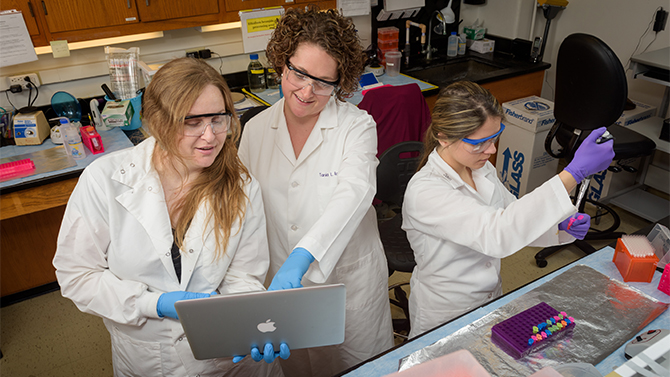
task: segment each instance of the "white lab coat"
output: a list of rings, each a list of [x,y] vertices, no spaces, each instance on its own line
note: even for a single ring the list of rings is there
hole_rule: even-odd
[[[198,210],[186,234],[181,256],[182,270],[180,283],[177,278],[171,255],[173,240],[169,216],[160,179],[151,162],[156,139],[149,138],[137,146],[99,158],[84,170],[69,200],[60,230],[54,264],[63,296],[71,299],[81,311],[102,317],[111,336],[114,376],[176,376],[267,375],[267,363],[254,363],[250,358],[233,367],[232,359],[195,360],[179,321],[168,317],[159,318],[156,307],[159,296],[164,292],[185,291],[208,293],[217,290],[222,294],[262,290],[269,261],[263,206],[259,184],[253,179],[245,185],[244,190],[249,199],[244,222],[233,225],[225,256],[218,261],[214,260],[215,239],[211,223],[204,224],[205,204]]]
[[[344,283],[346,287],[346,338],[338,352],[344,367],[353,365],[393,346],[392,328],[388,295],[388,269],[378,231],[376,214],[371,204],[376,190],[376,126],[371,116],[347,102],[338,102],[332,96],[321,113],[298,158],[296,159],[285,120],[283,99],[250,120],[244,130],[239,149],[240,158],[260,183],[266,212],[271,259],[268,284],[294,248],[302,247],[308,250],[316,259],[302,280],[304,286],[335,283]],[[312,354],[311,359],[312,369],[328,374],[323,370],[327,361]]]
[[[431,329],[487,302],[501,295],[500,259],[513,254],[525,246],[546,246],[567,243],[575,239],[567,233],[558,230],[557,224],[576,212],[576,207],[571,203],[568,193],[557,175],[530,193],[517,200],[504,186],[497,177],[496,170],[490,162],[471,173],[477,190],[464,182],[460,177],[434,150],[430,155],[427,164],[412,177],[406,190],[403,206],[403,226],[415,255],[416,263],[411,279],[411,293],[409,301],[411,337]]]

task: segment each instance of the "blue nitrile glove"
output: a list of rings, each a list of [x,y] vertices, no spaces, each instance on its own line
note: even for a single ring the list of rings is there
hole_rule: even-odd
[[[251,350],[251,356],[254,361],[258,362],[264,359],[268,363],[272,363],[278,356],[285,360],[290,356],[290,351],[289,346],[285,343],[280,343],[280,352],[275,352],[272,343],[266,343],[263,355],[257,347],[253,347]],[[233,362],[237,363],[242,360],[246,356],[233,356]]]
[[[559,224],[559,230],[563,230],[574,237],[581,240],[586,236],[590,227],[590,216],[585,213],[576,213],[576,214],[566,219]]]
[[[309,266],[315,259],[305,248],[295,248],[286,260],[274,277],[268,289],[268,291],[296,288],[302,287],[301,281]]]
[[[178,316],[174,305],[177,301],[193,299],[210,297],[210,294],[204,293],[191,292],[183,291],[174,291],[161,294],[158,300],[157,305],[157,312],[160,318],[166,316],[171,318],[178,319]]]
[[[609,140],[601,144],[597,144],[596,141],[606,131],[606,127],[602,127],[592,131],[585,139],[575,153],[572,160],[565,169],[573,176],[578,184],[585,178],[608,168],[614,157],[613,144],[614,140]]]

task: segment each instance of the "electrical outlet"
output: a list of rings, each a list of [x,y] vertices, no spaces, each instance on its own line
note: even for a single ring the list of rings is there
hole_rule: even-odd
[[[14,85],[20,85],[24,89],[29,89],[28,82],[24,80],[26,76],[30,78],[30,80],[36,87],[40,87],[40,81],[37,73],[27,73],[23,74],[9,77],[8,76],[9,86]]]

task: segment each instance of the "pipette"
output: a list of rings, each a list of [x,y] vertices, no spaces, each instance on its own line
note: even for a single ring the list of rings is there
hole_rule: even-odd
[[[584,179],[584,180],[581,184],[575,205],[578,209],[590,185],[590,182],[593,176],[594,175],[590,175]],[[615,139],[613,138],[615,137],[606,130],[596,141],[597,144],[601,144],[607,141]],[[569,224],[570,226],[574,220],[574,215],[572,219]]]

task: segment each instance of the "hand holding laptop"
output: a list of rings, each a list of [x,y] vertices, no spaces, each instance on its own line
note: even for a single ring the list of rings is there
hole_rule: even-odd
[[[302,287],[301,281],[309,266],[315,259],[309,251],[299,247],[294,249],[274,277],[267,291],[281,290],[285,289],[298,288]]]
[[[280,352],[275,352],[274,348],[272,343],[266,343],[263,355],[257,347],[253,347],[251,350],[251,356],[254,361],[258,362],[262,360],[269,364],[273,362],[278,356],[285,360],[290,356],[290,351],[289,346],[285,343],[280,343]],[[233,363],[236,363],[242,360],[246,355],[242,356],[233,356]]]
[[[159,298],[157,304],[157,313],[161,318],[165,316],[172,317],[170,318],[179,319],[175,308],[175,302],[182,300],[186,300],[193,299],[210,297],[210,294],[193,292],[182,291],[164,292]]]

